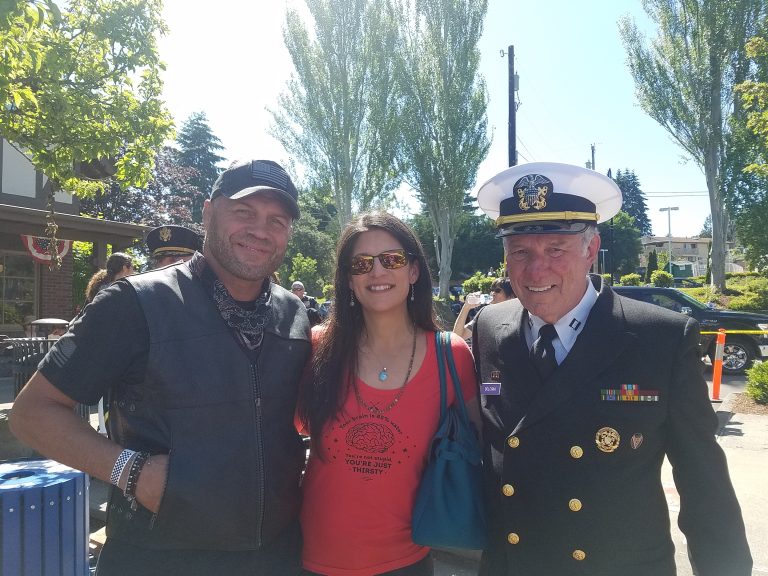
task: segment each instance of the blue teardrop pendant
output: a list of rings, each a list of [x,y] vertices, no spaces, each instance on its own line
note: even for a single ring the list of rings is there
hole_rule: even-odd
[[[388,377],[387,368],[385,367],[379,372],[378,377],[378,379],[382,382],[386,381]]]

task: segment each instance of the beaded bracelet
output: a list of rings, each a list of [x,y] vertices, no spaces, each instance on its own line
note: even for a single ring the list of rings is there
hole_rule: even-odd
[[[124,492],[124,496],[129,502],[132,510],[135,511],[137,507],[136,494],[137,483],[141,470],[149,458],[149,452],[139,452],[133,461],[128,475],[127,482]]]
[[[124,449],[117,458],[113,466],[110,477],[110,483],[115,486],[117,486],[124,470],[131,458],[136,453],[132,450],[128,449]]]

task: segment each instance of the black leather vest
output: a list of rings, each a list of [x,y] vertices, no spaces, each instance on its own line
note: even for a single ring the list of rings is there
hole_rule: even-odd
[[[266,328],[257,361],[241,348],[199,279],[193,277],[187,263],[127,278],[135,289],[149,328],[149,356],[143,383],[116,389],[110,403],[109,424],[111,437],[123,446],[156,454],[169,454],[169,475],[159,511],[155,516],[140,506],[132,512],[120,490],[113,490],[109,508],[107,536],[137,545],[158,549],[255,550],[269,543],[296,520],[300,503],[299,482],[306,455],[293,423],[300,376],[311,350],[308,321],[303,304],[280,286],[272,285],[272,321]]]

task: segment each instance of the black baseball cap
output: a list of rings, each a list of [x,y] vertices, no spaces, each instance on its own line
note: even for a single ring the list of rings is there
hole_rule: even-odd
[[[285,170],[276,162],[269,160],[239,160],[230,165],[218,178],[214,184],[210,196],[211,200],[222,195],[232,199],[240,199],[255,194],[267,191],[275,192],[286,205],[294,218],[298,218],[300,214],[298,204],[298,191]]]

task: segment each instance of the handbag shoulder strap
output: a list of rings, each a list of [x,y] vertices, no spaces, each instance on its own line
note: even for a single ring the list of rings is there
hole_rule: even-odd
[[[447,411],[447,391],[443,342],[442,336],[443,332],[439,331],[435,331],[435,348],[439,374],[440,396],[440,421],[442,421]]]
[[[438,332],[439,337],[442,341],[442,356],[438,356],[438,362],[441,373],[441,396],[445,393],[445,367],[446,360],[448,365],[455,392],[455,402],[462,419],[466,422],[469,420],[460,380],[456,367],[452,351],[451,342],[451,333],[446,331]],[[442,405],[448,400],[441,398],[441,417],[442,415]]]

